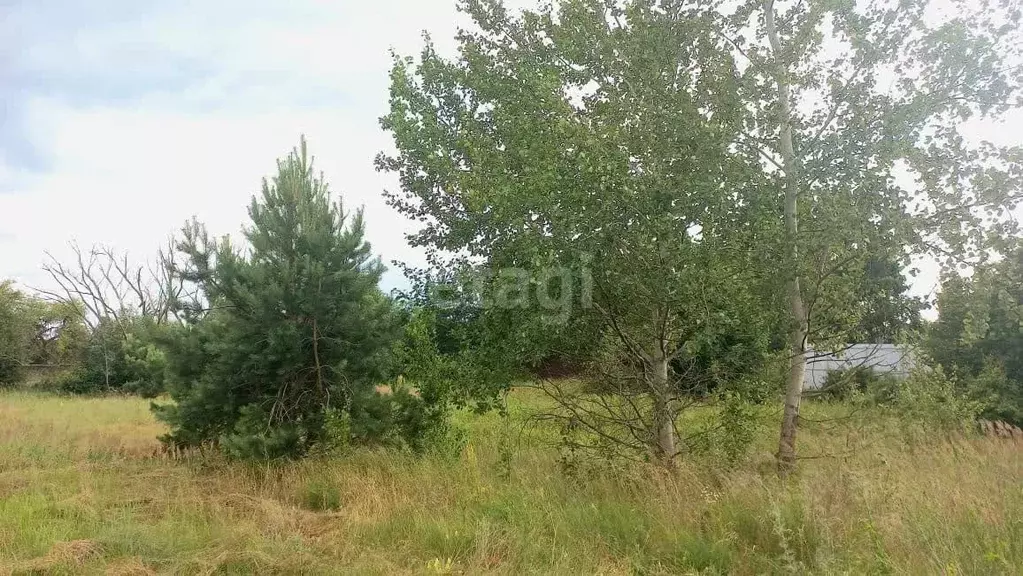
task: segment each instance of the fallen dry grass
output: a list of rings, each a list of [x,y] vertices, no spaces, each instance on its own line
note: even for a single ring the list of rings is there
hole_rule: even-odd
[[[162,429],[149,415],[147,402],[130,398],[74,399],[10,392],[0,394],[0,573],[127,574],[535,573],[664,574],[696,573],[945,574],[1023,574],[1023,446],[1010,439],[977,437],[908,442],[892,429],[871,427],[853,452],[843,450],[854,432],[806,430],[803,447],[807,454],[844,454],[805,461],[798,476],[784,483],[772,475],[768,447],[774,425],[764,426],[764,448],[736,469],[724,470],[694,458],[670,474],[646,468],[588,470],[575,479],[563,476],[554,451],[529,436],[508,445],[509,424],[496,416],[464,417],[472,441],[457,457],[438,455],[419,458],[381,451],[357,451],[345,457],[267,467],[225,462],[214,456],[173,459],[160,454],[155,438]],[[511,452],[510,467],[500,465],[501,454]]]

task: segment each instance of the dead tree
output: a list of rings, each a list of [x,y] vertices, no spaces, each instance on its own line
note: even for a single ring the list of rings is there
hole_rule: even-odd
[[[74,257],[72,263],[64,264],[47,251],[47,260],[42,267],[49,275],[56,287],[52,289],[34,288],[37,292],[54,301],[70,303],[81,312],[81,318],[92,334],[100,334],[100,325],[104,322],[111,322],[116,326],[121,338],[128,338],[131,320],[144,317],[160,325],[176,318],[174,304],[184,291],[184,283],[174,273],[174,252],[169,241],[167,248],[158,251],[156,262],[133,263],[126,252],[119,253],[107,246],[97,245],[85,251],[73,241],[71,246]],[[106,385],[110,384],[110,344],[103,335],[99,340],[104,354]]]

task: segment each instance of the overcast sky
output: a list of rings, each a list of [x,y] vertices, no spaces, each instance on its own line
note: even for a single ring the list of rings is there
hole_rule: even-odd
[[[40,267],[46,250],[65,258],[69,239],[86,246],[101,242],[146,258],[187,219],[195,214],[216,233],[236,233],[246,218],[246,208],[262,177],[275,171],[275,159],[289,152],[303,132],[332,189],[350,205],[365,205],[370,243],[384,259],[418,260],[402,238],[410,224],[383,203],[381,190],[396,186],[394,178],[375,172],[371,159],[391,142],[376,123],[387,107],[390,48],[412,55],[422,47],[421,30],[428,29],[441,45],[452,44],[456,26],[454,0],[388,0],[332,2],[262,0],[232,1],[46,0],[0,1],[0,98],[4,104],[0,135],[0,275],[30,286],[47,284]],[[400,272],[392,269],[385,283],[401,283]]]
[[[193,214],[218,234],[237,232],[246,219],[245,210],[262,177],[273,173],[275,159],[287,153],[303,133],[332,187],[350,206],[365,205],[370,243],[385,260],[420,261],[420,256],[406,246],[403,235],[411,224],[384,204],[380,191],[397,186],[393,177],[376,173],[371,162],[377,152],[390,146],[390,138],[378,128],[377,118],[386,111],[390,47],[404,54],[417,53],[422,44],[421,30],[428,29],[442,50],[450,50],[457,23],[454,0],[380,0],[366,1],[260,0],[174,1],[116,0],[0,0],[0,215],[0,278],[13,278],[27,286],[46,286],[48,280],[40,269],[46,251],[67,259],[69,239],[86,246],[101,242],[145,259]],[[968,127],[971,137],[1019,143],[1023,121],[1019,115],[1007,124]],[[913,291],[925,294],[935,286],[934,274],[925,274]],[[394,267],[385,278],[385,289],[403,283]]]

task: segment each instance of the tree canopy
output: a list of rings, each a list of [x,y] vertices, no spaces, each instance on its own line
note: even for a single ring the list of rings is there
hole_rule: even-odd
[[[1021,193],[1019,149],[967,144],[958,129],[964,120],[999,116],[1018,103],[1019,79],[1018,10],[1005,3],[934,18],[928,1],[858,3],[749,1],[723,7],[702,2],[567,0],[513,13],[497,0],[469,0],[460,5],[475,25],[458,33],[458,56],[447,59],[428,40],[418,59],[395,56],[390,110],[381,123],[394,137],[398,153],[378,157],[378,168],[399,174],[402,190],[389,194],[393,206],[426,224],[409,242],[469,261],[492,270],[561,268],[576,269],[585,256],[593,275],[593,313],[572,313],[587,320],[559,325],[583,338],[614,343],[612,357],[634,357],[655,410],[672,410],[679,381],[660,363],[704,346],[721,351],[721,335],[736,328],[767,331],[766,343],[783,341],[791,364],[779,456],[784,470],[792,467],[807,345],[827,347],[858,338],[899,338],[920,308],[904,297],[905,283],[895,280],[914,254],[933,254],[949,265],[984,260],[996,239],[1015,232],[1012,211]],[[517,310],[510,321],[533,326],[512,332],[544,346],[555,331],[539,322],[552,315],[536,306],[537,314]]]
[[[983,402],[985,418],[1023,425],[1023,250],[1017,249],[998,262],[990,263],[977,268],[971,276],[947,275],[937,302],[939,316],[928,332],[925,349],[951,374],[957,376],[966,392]]]

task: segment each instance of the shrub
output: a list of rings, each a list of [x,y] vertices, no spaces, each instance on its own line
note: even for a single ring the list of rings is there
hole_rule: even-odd
[[[89,336],[79,365],[54,383],[60,391],[75,394],[92,394],[106,392],[123,392],[151,398],[164,392],[167,361],[166,356],[159,346],[158,341],[171,327],[155,325],[147,318],[135,318],[121,321],[104,320]]]
[[[437,401],[420,393],[415,393],[405,384],[399,381],[394,383],[390,392],[385,394],[376,393],[362,397],[353,403],[350,418],[351,439],[361,443],[374,442],[405,449],[417,454],[429,453],[451,455],[459,453],[465,442],[465,432],[454,426],[450,420],[447,402]]]
[[[966,393],[981,405],[981,416],[988,420],[1005,422],[1018,426],[1023,426],[1023,385],[1009,378],[1005,370],[1003,363],[990,357],[985,359],[982,370],[974,376],[967,378],[965,385]]]
[[[456,455],[465,444],[464,431],[454,427],[450,420],[451,405],[466,405],[486,397],[486,393],[471,393],[463,383],[468,380],[464,369],[472,369],[468,355],[441,351],[444,338],[439,335],[438,311],[428,308],[419,308],[411,312],[402,337],[396,346],[395,355],[401,374],[392,387],[392,414],[400,441],[408,448],[417,453],[431,451]]]
[[[965,429],[971,422],[975,421],[982,408],[982,404],[960,392],[957,382],[952,378],[946,375],[941,367],[928,367],[924,366],[914,371],[905,379],[884,388],[889,397],[879,404],[881,408],[896,416],[905,434],[910,437],[936,430],[943,431],[957,431]],[[885,397],[875,392],[871,397],[875,399]]]
[[[718,445],[727,464],[733,465],[748,455],[758,431],[760,422],[757,417],[754,405],[746,401],[739,394],[727,394],[722,401],[721,428],[722,433]]]
[[[735,391],[720,391],[714,395],[713,403],[705,406],[711,411],[694,412],[690,417],[683,417],[679,425],[684,427],[685,449],[690,455],[707,456],[711,462],[729,467],[733,466],[744,460],[750,453],[755,439],[762,426],[763,422],[758,413],[758,403]]]
[[[338,455],[347,451],[352,444],[352,427],[350,413],[334,408],[329,408],[324,411],[323,433],[320,442],[312,448],[316,454],[324,456]]]
[[[1017,247],[996,260],[976,267],[969,279],[953,274],[942,279],[942,289],[937,300],[939,319],[930,325],[924,343],[929,353],[960,386],[962,392],[982,403],[984,418],[1023,426],[1023,332],[1020,328],[1023,315],[1023,249]]]
[[[820,389],[816,392],[815,396],[824,400],[847,401],[856,395],[868,395],[873,401],[884,402],[891,399],[898,384],[897,380],[891,375],[880,375],[870,367],[862,366],[857,366],[851,368],[831,371],[827,375]]]

